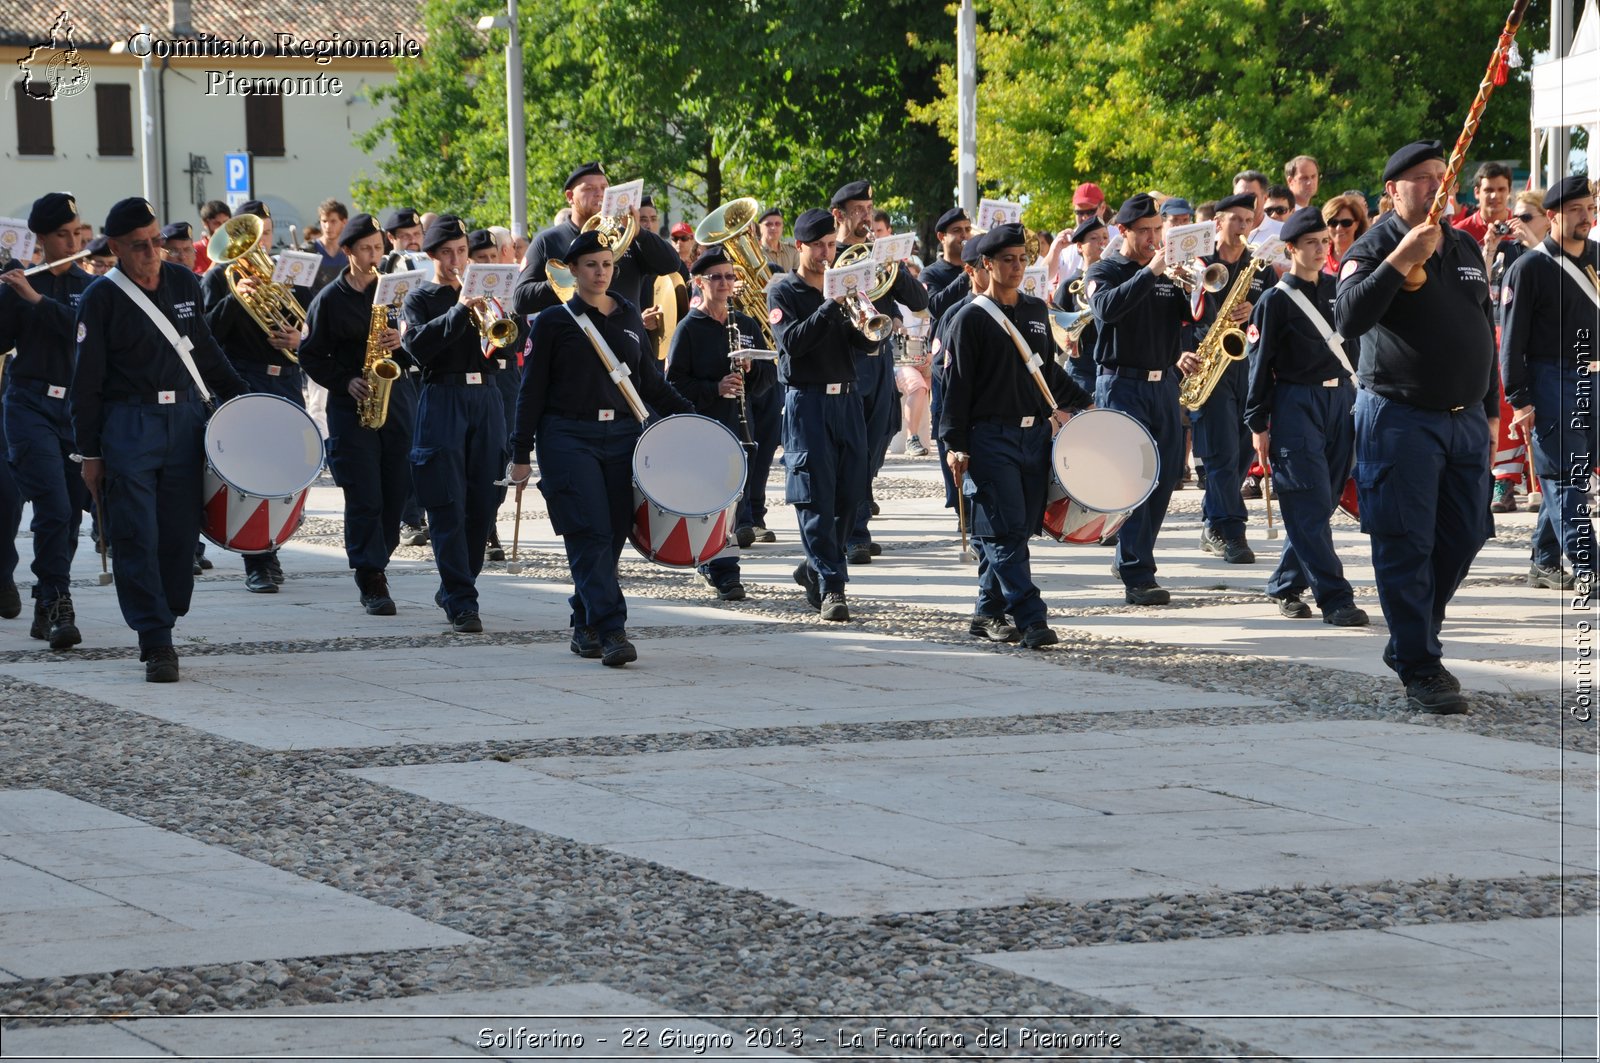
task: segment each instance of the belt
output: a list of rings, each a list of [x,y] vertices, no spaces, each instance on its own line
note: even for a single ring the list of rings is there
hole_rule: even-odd
[[[54,385],[44,380],[17,376],[13,374],[10,379],[10,385],[55,399],[65,399],[68,389],[66,385]]]
[[[102,400],[107,403],[138,405],[169,405],[188,402],[199,401],[199,396],[191,389],[132,394],[106,394]]]
[[[993,417],[977,417],[972,419],[974,423],[989,423],[1007,426],[1013,426],[1025,429],[1033,427],[1044,423],[1045,419],[1034,415],[1027,416]]]
[[[841,383],[815,384],[788,384],[790,388],[803,392],[828,394],[832,395],[853,393],[856,389],[856,384],[848,382]]]
[[[448,373],[425,375],[422,382],[426,385],[440,385],[451,386],[466,385],[470,386],[484,384],[488,376],[494,375],[480,372],[470,373]]]
[[[548,411],[545,415],[567,420],[579,422],[608,422],[616,419],[616,409],[596,409],[576,413],[568,411]]]
[[[277,377],[288,371],[298,371],[299,366],[291,364],[286,364],[248,359],[240,359],[235,363],[236,367],[246,366],[253,370],[264,371],[268,376]]]
[[[1161,370],[1119,367],[1100,367],[1099,376],[1111,376],[1123,379],[1133,379],[1154,382],[1162,380],[1169,370]]]

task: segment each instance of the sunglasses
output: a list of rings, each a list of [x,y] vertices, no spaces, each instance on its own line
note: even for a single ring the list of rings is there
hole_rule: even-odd
[[[1520,213],[1513,216],[1518,220],[1526,224],[1531,222],[1535,217],[1535,215],[1531,213]]]
[[[680,235],[671,237],[672,242],[678,242],[691,241],[695,238],[691,235]]]
[[[1091,215],[1097,213],[1099,207],[1076,208],[1075,206],[1074,211],[1075,215],[1080,216]]]
[[[738,279],[736,275],[732,274],[705,274],[706,280],[712,283],[735,283]]]
[[[1328,225],[1332,228],[1336,229],[1351,228],[1357,224],[1356,220],[1351,218],[1336,218],[1328,221]]]
[[[1265,208],[1264,213],[1268,216],[1275,217],[1288,214],[1290,208],[1282,206],[1270,206]]]

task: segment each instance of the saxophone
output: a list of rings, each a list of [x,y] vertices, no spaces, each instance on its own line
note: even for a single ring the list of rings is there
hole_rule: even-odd
[[[1232,320],[1233,311],[1244,300],[1256,271],[1265,268],[1271,268],[1270,263],[1263,258],[1252,255],[1249,261],[1242,264],[1238,274],[1219,307],[1213,324],[1196,351],[1201,360],[1201,368],[1183,378],[1180,387],[1180,405],[1191,412],[1200,409],[1209,398],[1230,366],[1246,355],[1246,335]]]
[[[372,308],[363,369],[363,378],[368,388],[367,398],[358,403],[358,422],[361,427],[373,430],[381,429],[386,421],[393,382],[399,378],[401,370],[397,362],[380,346],[379,337],[388,326],[390,305],[375,303]]]

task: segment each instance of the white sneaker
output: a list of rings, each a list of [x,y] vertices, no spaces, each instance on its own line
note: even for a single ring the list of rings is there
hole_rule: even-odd
[[[905,451],[906,455],[914,457],[920,457],[927,456],[929,452],[916,435],[908,436]]]

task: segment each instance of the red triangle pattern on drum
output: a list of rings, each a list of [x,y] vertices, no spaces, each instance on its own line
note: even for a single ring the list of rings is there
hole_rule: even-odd
[[[639,499],[636,505],[630,539],[641,553],[648,558],[651,556],[651,542],[649,520],[649,503]]]
[[[248,506],[247,515],[236,529],[230,529],[229,547],[244,553],[257,553],[269,550],[273,544],[269,521],[269,501],[249,499],[243,505]]]
[[[687,523],[683,518],[670,515],[665,515],[675,522],[672,529],[661,544],[654,559],[664,564],[682,567],[695,564],[695,556],[691,550]]]
[[[720,553],[727,543],[726,522],[726,511],[718,514],[714,520],[691,518],[692,524],[688,531],[689,544],[691,548],[691,559],[696,562],[703,562]]]
[[[202,529],[211,541],[221,547],[226,548],[228,543],[227,524],[228,507],[227,502],[227,488],[219,484],[205,502]]]

